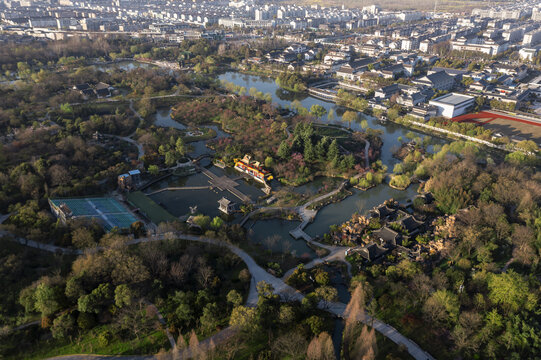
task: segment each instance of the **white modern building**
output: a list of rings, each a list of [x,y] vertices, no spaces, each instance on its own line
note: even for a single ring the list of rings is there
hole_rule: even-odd
[[[519,55],[522,60],[528,60],[532,61],[537,55],[538,51],[538,49],[532,48],[523,48],[519,50]]]
[[[473,107],[475,103],[475,97],[456,93],[450,93],[429,101],[429,105],[435,106],[437,108],[438,114],[447,118],[452,118],[461,115],[465,113]]]

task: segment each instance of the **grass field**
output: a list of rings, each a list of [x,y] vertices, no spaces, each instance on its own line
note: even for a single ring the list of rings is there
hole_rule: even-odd
[[[140,191],[136,191],[138,192],[129,193],[127,197],[129,203],[133,206],[139,209],[141,213],[150,219],[153,223],[158,224],[164,222],[168,222],[173,221],[178,219],[166,210]]]
[[[117,355],[123,356],[137,354],[144,355],[157,353],[162,349],[170,349],[169,342],[164,332],[159,330],[154,331],[143,336],[138,340],[123,340],[114,336],[108,343],[104,343],[98,338],[101,332],[108,330],[108,326],[104,325],[95,328],[77,339],[63,341],[52,339],[42,342],[36,347],[30,347],[23,349],[16,355],[12,357],[8,355],[7,359],[41,359],[58,356],[76,354]],[[87,357],[92,359],[92,356]]]
[[[351,133],[339,127],[331,126],[318,126],[314,127],[315,134],[321,136],[327,136],[333,138],[340,137],[349,138],[351,135]]]

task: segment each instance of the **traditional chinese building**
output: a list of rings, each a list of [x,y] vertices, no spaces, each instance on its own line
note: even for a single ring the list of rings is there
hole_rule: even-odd
[[[236,207],[236,204],[228,199],[224,197],[223,197],[217,202],[219,203],[219,207],[218,207],[220,211],[228,215],[234,212]]]
[[[251,161],[251,156],[246,154],[242,160],[235,159],[235,169],[242,172],[247,174],[259,182],[266,183],[266,181],[272,180],[273,178],[272,174],[263,168],[259,162],[255,161]]]

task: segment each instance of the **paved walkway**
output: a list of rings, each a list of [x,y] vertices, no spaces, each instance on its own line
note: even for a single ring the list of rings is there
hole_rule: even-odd
[[[296,239],[303,239],[309,243],[313,243],[317,245],[330,250],[330,246],[322,246],[318,243],[314,242],[311,236],[304,231],[307,225],[314,220],[316,216],[318,211],[313,209],[309,209],[310,206],[324,200],[337,194],[345,188],[346,182],[343,182],[338,188],[326,194],[324,194],[309,201],[300,207],[296,208],[297,213],[298,213],[302,220],[301,224],[296,228],[290,231],[291,236]]]
[[[350,278],[352,277],[352,271],[351,264],[345,260],[345,252],[347,249],[347,247],[335,247],[328,255],[323,258],[317,258],[304,265],[304,269],[310,269],[315,267],[320,264],[334,262],[342,262],[346,264],[347,271]],[[285,280],[297,269],[295,268],[289,270],[282,276],[282,280],[286,281]]]
[[[54,253],[71,254],[76,255],[80,255],[84,253],[81,250],[68,248],[59,247],[54,245],[42,243],[15,236],[7,231],[0,230],[0,237],[4,236],[8,239],[18,243],[22,245],[41,250]]]
[[[149,193],[145,195],[149,196],[154,195],[163,192],[168,191],[187,190],[198,190],[211,189],[214,187],[210,186],[187,186],[183,187],[168,187],[160,189]]]
[[[506,273],[508,269],[508,268],[515,260],[514,256],[513,258],[512,256],[504,265],[501,270],[502,273]]]
[[[9,333],[22,330],[32,326],[40,325],[41,324],[41,320],[37,320],[35,321],[29,322],[18,326],[10,329],[9,328],[8,333]]]
[[[167,337],[170,343],[172,351],[176,351],[177,349],[176,341],[170,332],[166,322],[163,316],[157,307],[152,303],[148,301],[144,302],[149,305],[155,312],[157,316],[159,323],[164,327],[166,334]]]
[[[8,219],[11,215],[11,213],[7,213],[9,214],[1,215],[0,216],[0,224],[1,224]]]
[[[232,244],[219,240],[190,235],[178,233],[168,233],[146,238],[135,239],[126,242],[126,245],[131,245],[151,242],[174,238],[219,246],[227,248],[242,259],[245,263],[249,270],[255,283],[265,281],[273,287],[276,294],[280,295],[284,301],[299,301],[303,299],[304,295],[295,289],[286,284],[283,280],[275,277],[260,267],[250,255],[243,250]],[[357,319],[374,327],[377,331],[397,344],[405,346],[413,357],[418,360],[430,360],[434,359],[431,355],[426,352],[415,343],[401,334],[391,326],[367,315],[362,319]],[[340,303],[336,303],[326,304],[320,303],[321,308],[339,317],[344,317],[346,304]],[[37,248],[47,251],[73,252],[73,250],[46,245]],[[69,357],[70,360],[85,359],[84,355],[73,355],[78,357]],[[37,243],[29,241],[25,241],[24,245],[35,247]],[[133,356],[126,358],[139,359],[148,359],[153,357],[141,357]],[[103,250],[101,246],[90,250],[92,252]],[[104,359],[114,359],[123,357],[100,357]],[[250,292],[252,295],[253,291],[251,288]],[[66,359],[67,357],[60,357]]]
[[[417,360],[435,360],[432,356],[421,348],[413,341],[405,337],[397,330],[393,327],[365,313],[363,318],[356,319],[372,327],[381,334],[395,343],[406,347],[410,355]],[[339,317],[344,318],[344,316],[346,305],[342,303],[330,303],[327,310]]]
[[[138,150],[138,160],[141,160],[145,153],[144,149],[142,144],[141,144],[129,137],[125,136],[114,135],[108,134],[103,134],[103,136],[109,137],[116,138],[123,141],[128,142],[136,146]]]

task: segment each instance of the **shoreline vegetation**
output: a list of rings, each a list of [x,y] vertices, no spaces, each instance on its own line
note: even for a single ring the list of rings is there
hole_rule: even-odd
[[[377,116],[381,116],[382,111],[378,109],[371,109],[368,104],[367,100],[357,96],[353,93],[346,90],[340,89],[338,93],[338,97],[335,103],[340,106],[363,113]],[[289,91],[296,92],[305,92],[307,88],[307,84],[300,74],[294,73],[288,73],[281,71],[271,70],[273,71],[263,73],[263,76],[273,78],[280,87]],[[400,116],[401,107],[389,107],[390,115],[386,118],[396,124],[430,135],[442,137],[446,139],[456,140],[461,138],[448,133],[436,131],[432,131],[426,127],[413,125],[412,120],[418,121],[408,115]],[[500,149],[512,153],[511,157],[524,162],[540,162],[539,157],[535,158],[530,155],[530,147],[527,143],[514,145],[509,142],[503,144],[501,139],[494,140],[488,138],[483,134],[479,135],[471,134],[470,136],[476,137],[480,136],[479,140],[488,141],[497,146],[505,145],[505,149]],[[461,130],[462,135],[469,135],[474,127],[483,131],[482,126],[476,126],[470,123],[453,123],[454,127],[445,125],[448,121],[444,119],[437,119],[428,122],[428,124],[433,126],[442,127],[442,130],[454,131]],[[249,72],[262,76],[260,72],[251,70]],[[248,71],[241,69],[240,72]]]
[[[229,326],[238,326],[238,335],[219,345],[213,356],[238,359],[303,358],[310,345],[331,348],[334,340],[347,355],[369,343],[371,357],[406,358],[406,351],[389,340],[398,336],[404,344],[414,343],[414,351],[446,360],[457,358],[532,358],[540,352],[538,310],[541,225],[541,177],[535,165],[513,155],[495,157],[477,144],[460,140],[428,149],[431,140],[413,133],[395,161],[382,152],[382,134],[369,129],[357,132],[313,124],[327,112],[321,102],[307,110],[299,101],[291,103],[291,111],[274,107],[260,90],[233,88],[225,95],[215,77],[223,65],[283,46],[265,38],[248,46],[221,47],[219,42],[204,39],[186,40],[174,46],[159,47],[143,39],[107,38],[0,43],[0,63],[9,74],[20,79],[15,86],[2,86],[0,165],[0,203],[2,239],[0,243],[0,285],[5,292],[0,301],[0,320],[11,327],[31,323],[20,330],[0,332],[0,358],[35,358],[70,352],[156,353],[178,340],[178,346],[195,345]],[[161,170],[192,171],[184,167],[191,152],[209,143],[216,151],[215,159],[230,165],[247,154],[284,183],[275,204],[297,211],[277,214],[306,222],[315,215],[309,208],[318,208],[361,192],[335,187],[342,179],[366,189],[386,181],[398,188],[420,181],[420,196],[377,204],[393,191],[386,187],[358,200],[351,198],[323,223],[340,214],[323,238],[322,249],[312,246],[308,233],[300,234],[303,239],[283,247],[273,235],[288,237],[289,226],[273,231],[279,221],[270,220],[257,239],[232,216],[210,216],[194,210],[189,223],[176,220],[135,191],[134,215],[139,219],[127,228],[108,231],[94,218],[60,221],[51,212],[48,199],[81,198],[103,193],[125,200],[117,176],[140,168],[143,181],[164,179]],[[173,72],[166,69],[129,64],[120,72],[88,66],[87,58],[135,57],[182,62],[194,72]],[[318,305],[335,303],[338,297],[358,314],[366,311],[377,320],[366,327],[355,321],[347,321],[345,331]],[[133,101],[95,106],[77,88],[79,84],[110,84],[113,97],[122,96]],[[173,115],[190,129],[159,127],[151,123],[157,107],[172,104],[171,94],[183,94]],[[328,264],[312,267],[317,261],[341,262],[351,278],[334,280]],[[282,75],[283,85],[299,91],[313,79]],[[339,97],[353,108],[368,111],[365,101],[342,92]],[[153,208],[161,218],[144,224],[143,207]],[[350,212],[367,208],[368,203],[377,207],[370,218]],[[344,111],[345,122],[362,121],[354,110]],[[284,284],[278,277],[293,272],[287,281],[296,287],[283,292]],[[392,105],[387,116],[401,118],[404,109]],[[231,136],[203,140],[221,129]],[[318,174],[333,177],[313,184]],[[240,205],[245,215],[257,206]],[[455,125],[461,130],[469,131],[469,125]],[[216,130],[201,130],[213,123]],[[374,336],[376,327],[385,338]],[[202,143],[189,145],[190,137]],[[292,189],[288,184],[309,186]]]

